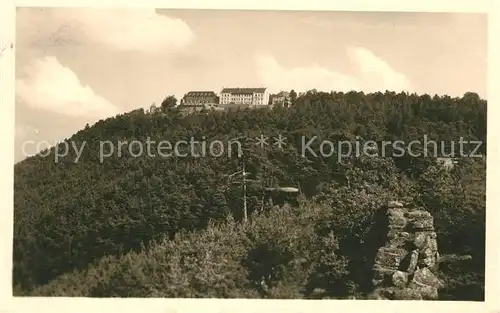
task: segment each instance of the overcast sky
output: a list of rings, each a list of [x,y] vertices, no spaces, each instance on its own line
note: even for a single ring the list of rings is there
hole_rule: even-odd
[[[271,91],[294,89],[300,91],[314,88],[326,91],[362,90],[366,92],[391,90],[457,96],[471,90],[486,98],[487,66],[487,17],[481,14],[312,12],[179,10],[59,9],[22,8],[17,10],[16,87],[16,162],[24,158],[20,145],[28,140],[53,142],[69,137],[88,123],[92,124],[100,119],[141,107],[148,108],[154,102],[159,104],[166,95],[174,94],[179,98],[190,90],[212,90],[218,92],[224,87],[269,87]],[[26,153],[35,153],[34,146],[26,146]]]

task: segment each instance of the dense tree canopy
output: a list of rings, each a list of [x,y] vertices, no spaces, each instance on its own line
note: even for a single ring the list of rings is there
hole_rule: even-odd
[[[167,97],[161,106],[163,112],[138,110],[101,121],[80,131],[67,140],[79,146],[85,143],[82,155],[76,164],[74,150],[56,163],[51,157],[33,156],[15,165],[14,189],[14,283],[17,293],[60,294],[74,290],[74,295],[101,296],[314,297],[314,290],[321,289],[325,297],[345,297],[363,294],[366,277],[360,269],[366,263],[359,251],[373,249],[368,236],[374,211],[388,200],[409,197],[434,214],[441,251],[473,255],[472,261],[461,267],[442,269],[449,283],[446,298],[481,299],[484,282],[486,102],[471,92],[459,98],[388,92],[368,94],[360,92],[311,92],[292,100],[292,107],[183,115],[172,104],[176,98]],[[282,149],[272,145],[263,149],[242,139],[243,155],[229,154],[202,157],[160,156],[153,142],[154,156],[139,153],[140,147],[130,142],[198,140],[229,142],[233,138],[253,138],[262,135],[288,138]],[[312,151],[321,151],[321,140],[359,142],[372,140],[380,146],[384,141],[402,141],[401,146],[406,148],[409,142],[429,140],[446,143],[429,157],[387,154],[376,156],[339,155],[342,151],[335,150],[328,156],[301,155],[304,139],[318,138],[310,146]],[[272,206],[263,203],[264,186],[300,186],[302,200],[299,206],[272,209],[269,214],[256,212]],[[249,224],[241,225],[242,189],[239,180],[229,181],[227,175],[240,170],[244,163],[250,175],[247,189],[249,213],[254,217]],[[458,156],[458,148],[454,150],[457,164],[450,170],[436,162],[436,156],[449,154],[460,140],[484,142],[477,149],[475,144],[464,145],[463,153],[483,154],[479,157]],[[102,148],[110,149],[113,142],[115,151],[102,158]],[[118,141],[130,143],[118,152]],[[459,274],[466,267],[467,274]]]

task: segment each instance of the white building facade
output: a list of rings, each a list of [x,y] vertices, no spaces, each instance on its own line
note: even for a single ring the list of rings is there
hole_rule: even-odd
[[[267,88],[223,88],[220,95],[220,104],[233,104],[255,106],[263,106],[269,104],[269,93]]]

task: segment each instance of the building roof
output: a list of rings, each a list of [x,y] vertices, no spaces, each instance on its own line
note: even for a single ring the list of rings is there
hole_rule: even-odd
[[[216,96],[215,92],[211,91],[190,91],[184,96],[195,96],[199,97],[204,96]]]
[[[243,94],[264,93],[267,88],[264,87],[260,88],[223,88],[221,92],[222,93],[242,94]]]

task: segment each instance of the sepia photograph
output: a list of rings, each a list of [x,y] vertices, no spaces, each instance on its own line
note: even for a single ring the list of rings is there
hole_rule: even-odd
[[[15,22],[15,110],[13,198],[12,291],[14,297],[158,298],[355,300],[485,301],[488,18],[486,13],[277,10],[248,10],[62,7],[17,7]]]

